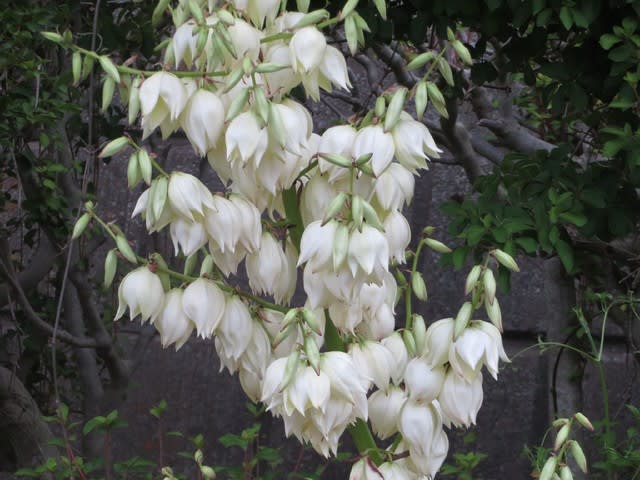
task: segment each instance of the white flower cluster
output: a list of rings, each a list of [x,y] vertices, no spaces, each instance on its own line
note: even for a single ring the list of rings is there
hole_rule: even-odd
[[[412,229],[401,211],[413,199],[415,177],[440,152],[426,126],[402,111],[407,91],[403,88],[378,103],[374,112],[348,125],[331,127],[321,135],[314,134],[309,110],[286,95],[300,84],[311,99],[319,99],[320,90],[350,87],[346,61],[341,51],[327,44],[312,13],[282,12],[279,0],[233,0],[219,7],[213,2],[182,2],[171,10],[176,29],[165,51],[166,70],[132,82],[128,108],[135,109],[138,100],[144,138],[159,127],[164,138],[181,127],[198,155],[205,156],[228,190],[213,194],[197,177],[181,172],[151,176],[151,155],[140,148],[129,168],[130,184],[143,180],[148,184],[133,210],[145,220],[149,233],[168,228],[177,255],[182,253],[188,266],[201,262],[200,276],[175,275],[160,260],[133,270],[120,282],[118,320],[129,307],[129,316],[154,323],[164,345],[183,346],[194,330],[201,338],[213,338],[223,367],[238,373],[243,389],[253,401],[263,401],[271,412],[283,419],[286,431],[326,456],[336,453],[342,432],[357,421],[369,421],[376,435],[384,440],[400,432],[402,439],[387,456],[408,451],[401,459],[376,465],[367,457],[355,464],[350,478],[419,479],[434,476],[449,450],[443,426],[467,426],[474,423],[482,401],[482,365],[495,377],[499,359],[506,360],[498,328],[488,322],[469,319],[473,309],[464,308],[458,318],[436,321],[428,329],[419,315],[402,333],[396,330],[395,307],[399,293],[411,287],[398,284],[392,268],[405,263]],[[492,320],[500,316],[494,286],[477,279],[468,288],[477,289]],[[252,293],[242,292],[228,282],[243,262]],[[294,294],[299,266],[303,269],[304,307],[288,308]],[[329,327],[345,346],[337,352],[334,344],[322,352]],[[298,215],[291,218],[291,201]]]

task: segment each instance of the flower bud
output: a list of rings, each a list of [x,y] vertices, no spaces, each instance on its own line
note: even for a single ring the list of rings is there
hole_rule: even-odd
[[[554,451],[558,451],[566,441],[568,437],[570,429],[570,423],[567,423],[560,428],[556,436],[554,444]]]
[[[343,7],[339,17],[340,19],[344,19],[345,18],[354,11],[357,6],[359,2],[359,0],[348,0]]]
[[[466,47],[461,41],[456,39],[451,43],[455,51],[461,60],[467,65],[473,65],[473,60],[468,49]]]
[[[446,82],[450,86],[454,86],[454,81],[451,67],[450,66],[446,59],[441,57],[436,60],[437,62],[438,69],[440,73]]]
[[[428,297],[426,285],[422,276],[419,272],[413,272],[411,276],[411,282],[412,290],[414,294],[419,300],[426,301]]]
[[[235,97],[229,106],[225,121],[230,121],[232,120],[241,113],[249,97],[249,89],[245,88]]]
[[[407,90],[406,88],[401,88],[396,91],[391,100],[388,107],[385,118],[384,125],[384,130],[389,131],[393,129],[398,122],[400,115],[403,110],[406,98]]]
[[[490,304],[494,303],[496,291],[496,282],[493,273],[491,269],[487,268],[484,272],[482,277],[485,297]]]
[[[412,323],[412,332],[415,340],[416,346],[416,352],[418,356],[422,355],[425,351],[426,341],[426,324],[424,319],[421,315],[417,314],[413,314]]]
[[[80,216],[80,217],[74,226],[72,234],[72,239],[77,239],[85,230],[89,223],[91,219],[90,214],[86,213]]]
[[[101,111],[105,112],[111,103],[115,89],[115,83],[112,77],[107,76],[104,80],[102,91],[102,98]]]
[[[347,257],[349,248],[349,230],[347,226],[341,223],[339,223],[336,229],[334,238],[332,251],[333,267],[335,271],[338,271],[341,265],[343,264]]]
[[[281,391],[285,390],[294,379],[299,365],[300,355],[300,351],[296,349],[288,356],[285,367],[284,374],[279,386],[279,390]]]
[[[571,471],[570,469],[567,465],[563,465],[560,470],[560,480],[573,480],[573,476]]]
[[[129,145],[130,141],[128,137],[122,136],[111,141],[103,148],[99,155],[99,158],[105,158],[110,157],[118,153],[128,145]]]
[[[519,272],[520,270],[517,264],[511,255],[499,249],[496,249],[491,252],[498,262],[506,268],[513,272]]]
[[[586,416],[580,412],[579,412],[574,415],[575,420],[581,425],[585,428],[591,431],[594,431],[594,428],[592,424]]]
[[[556,456],[549,457],[544,465],[539,477],[539,480],[551,480],[554,473],[556,469],[558,460]]]
[[[574,440],[570,442],[570,450],[579,468],[586,474],[588,470],[587,465],[587,461],[583,451],[581,447],[577,441]]]
[[[115,83],[120,83],[120,76],[116,66],[107,56],[103,55],[98,57],[100,65],[106,74],[111,78],[112,78]]]
[[[383,116],[385,112],[386,108],[386,102],[384,98],[385,97],[378,97],[375,104],[374,111],[374,115],[379,118]]]
[[[82,80],[86,79],[91,73],[93,70],[93,66],[94,68],[95,61],[94,57],[88,55],[84,57],[84,58],[82,66],[81,77]]]
[[[315,333],[322,336],[323,335],[321,326],[318,322],[317,318],[312,310],[308,308],[304,308],[302,311],[304,320],[311,330]]]
[[[138,159],[138,150],[132,153],[129,159],[127,167],[127,180],[128,188],[133,189],[140,181],[142,176],[140,171]]]
[[[363,218],[364,212],[363,213],[364,208],[363,201],[362,197],[355,195],[352,198],[352,210],[351,208],[352,218],[353,222],[356,228],[361,231],[362,229]]]
[[[310,365],[319,376],[320,370],[320,354],[318,346],[315,340],[312,335],[307,335],[304,339],[304,348],[307,359]]]
[[[416,355],[416,343],[414,338],[412,332],[408,330],[404,330],[402,335],[404,343],[410,357],[412,357]]]
[[[199,465],[201,465],[203,461],[203,453],[201,449],[197,449],[194,454],[194,461]]]
[[[475,287],[479,279],[482,272],[482,266],[476,264],[471,270],[468,275],[466,279],[465,286],[465,295],[468,295]]]
[[[338,154],[326,153],[321,153],[320,155],[322,158],[335,165],[346,168],[351,168],[352,164],[350,160],[343,156]]]
[[[471,302],[465,302],[460,309],[455,319],[454,326],[454,338],[458,338],[463,331],[465,330],[471,319],[471,316],[473,312],[473,307]]]
[[[309,26],[314,25],[328,18],[329,18],[329,12],[324,9],[319,9],[306,14],[297,22],[293,28],[293,30]],[[309,1],[305,0],[306,8],[301,9],[297,9],[302,12],[306,11],[308,8]]]
[[[154,180],[151,185],[151,189],[149,195],[150,205],[154,218],[160,219],[165,206],[166,201],[167,203],[169,181],[166,177],[162,176]]]
[[[344,206],[348,197],[345,192],[339,192],[337,196],[332,200],[328,207],[322,222],[322,225],[324,225],[329,221],[334,218],[340,213]]]
[[[443,243],[434,239],[428,238],[427,238],[423,240],[423,241],[426,246],[438,253],[450,253],[452,250],[447,246]]]
[[[203,476],[206,480],[213,480],[216,478],[216,474],[214,470],[209,466],[200,466],[200,470]]]
[[[82,57],[80,52],[75,51],[72,56],[72,73],[73,77],[74,85],[77,85],[80,81],[81,77],[82,63]]]
[[[488,298],[485,298],[485,308],[488,316],[492,324],[502,333],[503,329],[501,311],[498,300],[499,299],[495,298],[493,304],[489,304]]]
[[[128,108],[128,123],[131,124],[135,121],[139,113],[140,109],[140,91],[141,79],[142,78],[138,77],[133,80],[131,87],[129,91]]]
[[[121,235],[116,235],[116,244],[118,249],[125,258],[130,262],[137,265],[137,260],[136,256],[125,237]]]
[[[105,258],[104,273],[104,280],[103,285],[105,289],[109,288],[114,280],[117,269],[117,260],[116,249],[110,249]]]
[[[53,42],[58,44],[62,44],[64,40],[62,36],[62,35],[59,34],[55,32],[41,32],[41,35],[46,39]]]
[[[153,168],[151,160],[149,155],[146,149],[143,148],[138,151],[138,162],[141,176],[147,185],[151,185],[152,173]]]

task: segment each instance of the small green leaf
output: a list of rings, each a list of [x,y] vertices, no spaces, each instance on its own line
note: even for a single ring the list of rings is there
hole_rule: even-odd
[[[573,20],[571,11],[567,6],[563,6],[560,11],[559,16],[560,20],[562,23],[565,29],[568,30],[573,26]]]
[[[83,434],[86,435],[98,427],[104,426],[106,422],[106,418],[102,416],[98,416],[89,420],[85,425],[83,429]]]
[[[563,240],[560,239],[556,242],[555,247],[559,257],[562,262],[565,269],[568,273],[572,272],[574,268],[574,254],[573,250],[569,244]]]
[[[623,40],[621,38],[615,35],[611,34],[605,34],[603,35],[602,35],[599,42],[601,46],[604,50],[608,50],[618,43]]]

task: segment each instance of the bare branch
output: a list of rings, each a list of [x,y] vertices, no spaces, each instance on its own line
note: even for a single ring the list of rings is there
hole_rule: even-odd
[[[406,62],[402,55],[398,52],[399,48],[393,49],[387,45],[377,43],[373,45],[373,49],[381,60],[390,67],[399,82],[403,85],[409,88],[413,87],[417,82],[418,80],[414,74],[406,69]]]

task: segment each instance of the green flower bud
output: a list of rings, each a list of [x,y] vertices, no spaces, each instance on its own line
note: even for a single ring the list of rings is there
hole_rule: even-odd
[[[416,113],[419,120],[423,118],[428,102],[428,98],[427,87],[426,82],[422,81],[417,84],[416,89],[415,96],[414,100],[415,100]]]
[[[411,276],[411,284],[413,293],[419,300],[423,301],[427,301],[428,295],[426,285],[422,276],[419,272],[413,272]]]
[[[447,246],[441,242],[434,239],[429,238],[423,239],[424,245],[431,249],[439,253],[450,253],[452,250]]]
[[[389,131],[393,129],[397,123],[403,110],[406,99],[407,89],[405,88],[401,88],[396,91],[391,100],[388,107],[385,118],[384,125],[384,130]]]
[[[343,224],[339,224],[336,230],[332,251],[332,257],[334,270],[337,271],[347,258],[349,243],[349,230],[347,226]]]
[[[105,73],[112,78],[115,83],[120,83],[120,75],[115,65],[109,57],[103,55],[98,58],[100,65]]]
[[[82,70],[82,56],[80,52],[77,51],[72,54],[72,72],[74,85],[76,85],[80,82]]]
[[[117,270],[117,258],[116,249],[110,249],[105,258],[104,271],[104,280],[103,285],[105,289],[109,289],[112,284],[116,274]]]
[[[146,149],[142,148],[138,152],[138,163],[142,179],[144,180],[147,185],[150,185],[152,180],[152,175],[153,169],[151,159]]]
[[[517,264],[512,256],[503,251],[499,249],[494,249],[491,253],[501,265],[513,272],[519,272],[520,270]]]
[[[90,214],[86,213],[81,215],[78,220],[75,224],[72,233],[72,239],[77,239],[85,230],[89,223],[91,219]]]
[[[467,327],[471,318],[473,311],[473,307],[471,302],[465,302],[460,309],[455,319],[454,326],[454,339],[457,339],[460,335]]]
[[[330,15],[328,11],[324,9],[319,9],[306,14],[300,20],[293,28],[297,29],[316,24],[330,17]],[[298,11],[304,11],[303,9]]]
[[[482,277],[485,297],[491,305],[495,301],[496,288],[496,282],[493,273],[491,269],[487,268],[484,272]]]
[[[468,295],[475,287],[479,279],[482,272],[482,266],[476,264],[471,270],[468,275],[466,279],[465,286],[465,295]]]
[[[106,158],[115,155],[129,145],[130,141],[128,137],[122,136],[111,141],[103,148],[99,155],[99,158]]]
[[[128,242],[126,238],[121,235],[116,235],[116,244],[120,252],[124,257],[127,260],[131,263],[137,264],[137,260],[136,256]]]

